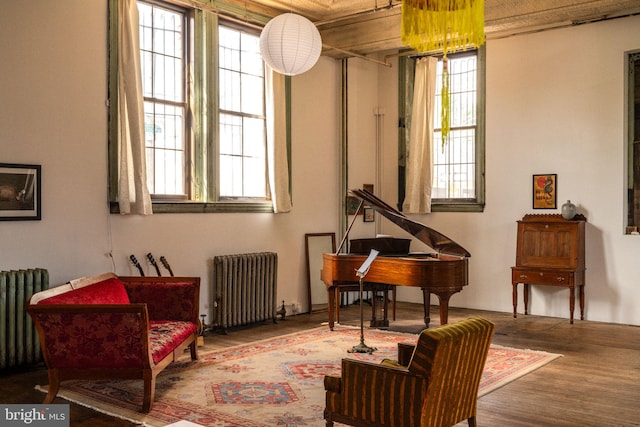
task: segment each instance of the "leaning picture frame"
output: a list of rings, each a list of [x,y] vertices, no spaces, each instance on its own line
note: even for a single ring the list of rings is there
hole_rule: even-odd
[[[41,220],[41,165],[36,165],[22,164],[0,163],[0,221]]]
[[[533,209],[556,209],[557,205],[557,174],[534,174],[533,177],[533,190],[532,188]]]

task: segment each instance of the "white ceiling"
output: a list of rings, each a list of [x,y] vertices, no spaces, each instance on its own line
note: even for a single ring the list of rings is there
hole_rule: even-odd
[[[403,48],[400,39],[400,24],[401,0],[227,0],[239,8],[257,12],[263,15],[274,16],[286,12],[293,12],[304,16],[314,22],[320,31],[325,45],[324,54],[337,57],[348,56],[344,51],[362,55],[393,52]],[[485,0],[485,30],[487,39],[506,37],[527,32],[540,31],[636,14],[640,14],[640,0]]]

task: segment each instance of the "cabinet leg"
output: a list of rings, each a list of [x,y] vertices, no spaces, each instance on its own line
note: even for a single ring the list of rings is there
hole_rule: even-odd
[[[518,283],[513,283],[512,299],[513,307],[513,317],[516,318],[517,318],[517,293],[518,295],[517,288]]]
[[[530,292],[530,285],[525,283],[524,285],[523,283],[524,305],[524,309],[525,315],[528,315],[529,298]]]
[[[570,323],[573,324],[574,317],[575,299],[575,289],[572,285],[570,288]]]
[[[580,285],[579,288],[580,308],[580,316],[581,320],[584,320],[584,308],[585,298],[584,285]]]

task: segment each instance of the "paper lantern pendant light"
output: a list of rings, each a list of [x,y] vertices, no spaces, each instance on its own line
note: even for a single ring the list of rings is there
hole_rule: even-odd
[[[313,23],[306,18],[292,13],[284,13],[270,20],[262,31],[260,37],[260,49],[263,60],[276,71],[285,75],[295,75],[304,73],[314,66],[320,55],[322,47],[322,40],[319,32]]]

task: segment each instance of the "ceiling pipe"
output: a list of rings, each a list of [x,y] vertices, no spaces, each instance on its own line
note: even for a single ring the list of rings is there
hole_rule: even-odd
[[[360,12],[331,19],[320,21],[313,22],[317,26],[321,26],[330,24],[350,19],[368,15],[384,10],[391,10],[402,5],[402,2],[393,3],[393,0],[389,0],[388,6],[378,7],[376,1],[376,6],[372,9]]]
[[[382,65],[389,67],[392,67],[392,64],[385,61],[381,61],[376,59],[350,51],[328,45],[323,43],[323,48],[330,50],[334,50],[345,54],[349,56],[359,58],[364,60]]]

